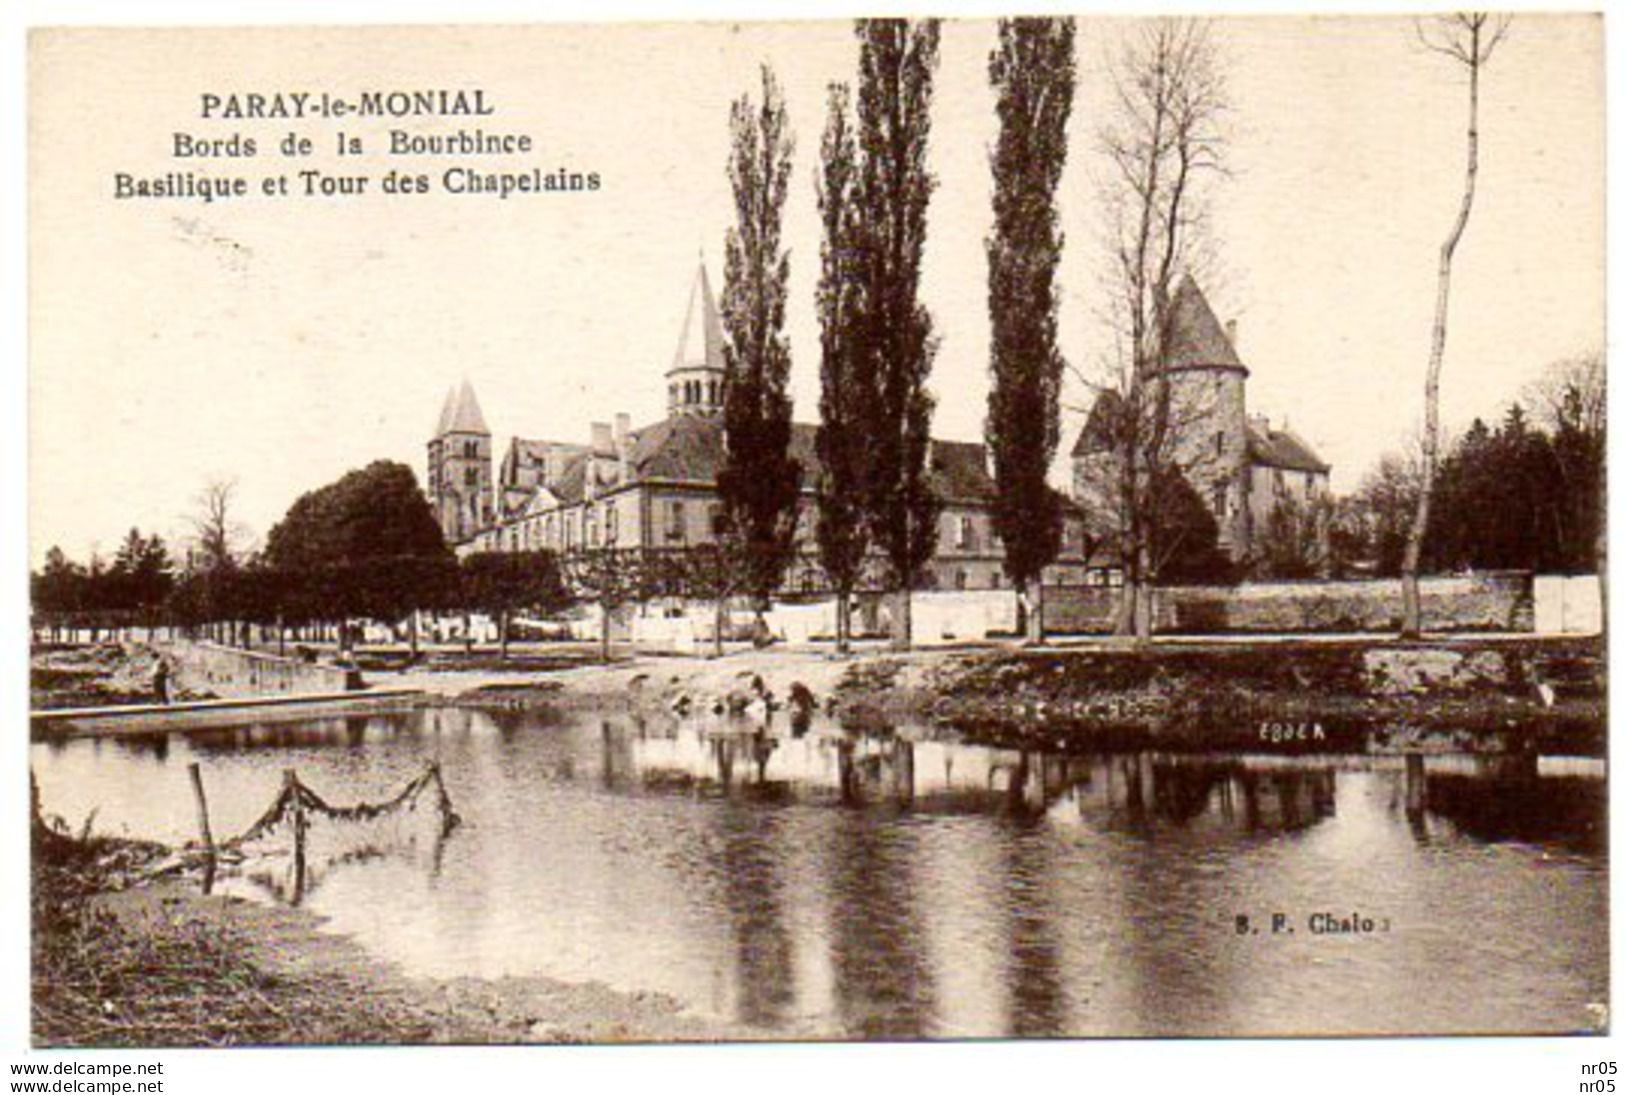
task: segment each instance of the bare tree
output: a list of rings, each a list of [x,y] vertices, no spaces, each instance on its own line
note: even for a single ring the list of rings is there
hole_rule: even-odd
[[[1407,539],[1402,571],[1403,601],[1401,637],[1419,638],[1422,624],[1419,577],[1422,547],[1433,495],[1438,463],[1439,442],[1438,404],[1440,375],[1446,342],[1452,259],[1465,231],[1474,198],[1478,166],[1478,119],[1480,73],[1507,32],[1511,16],[1496,16],[1483,13],[1459,13],[1416,23],[1417,36],[1426,49],[1444,56],[1468,70],[1469,102],[1465,179],[1460,207],[1440,250],[1430,358],[1426,376],[1421,482],[1415,516]]]
[[[249,535],[247,529],[234,517],[237,483],[235,479],[219,478],[208,481],[194,498],[194,511],[187,517],[193,531],[195,554],[192,564],[194,569],[205,572],[228,570],[234,567]]]
[[[1212,408],[1198,387],[1172,384],[1168,373],[1181,314],[1190,298],[1175,282],[1188,272],[1206,224],[1203,180],[1223,170],[1225,93],[1219,56],[1202,21],[1163,19],[1144,26],[1125,39],[1115,63],[1113,103],[1098,133],[1107,169],[1101,189],[1107,215],[1111,265],[1108,277],[1109,317],[1118,334],[1115,358],[1107,363],[1104,382],[1085,382],[1097,392],[1085,437],[1099,458],[1086,463],[1099,481],[1093,497],[1108,534],[1116,538],[1125,580],[1117,630],[1147,642],[1153,622],[1150,588],[1164,553],[1158,514],[1168,507],[1170,490],[1205,457],[1192,442]]]

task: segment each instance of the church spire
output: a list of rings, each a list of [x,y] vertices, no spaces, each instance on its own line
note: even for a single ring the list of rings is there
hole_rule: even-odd
[[[716,414],[721,410],[725,369],[723,332],[719,313],[706,268],[702,260],[692,284],[676,351],[668,374],[668,414]]]
[[[442,433],[464,433],[489,435],[489,431],[473,388],[469,381],[465,378],[457,390],[455,400],[451,407],[449,415],[443,419]]]

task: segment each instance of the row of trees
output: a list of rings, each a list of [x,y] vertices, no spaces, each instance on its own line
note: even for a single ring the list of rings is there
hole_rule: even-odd
[[[1422,572],[1509,568],[1573,574],[1599,572],[1604,568],[1606,485],[1606,391],[1602,357],[1590,356],[1556,364],[1493,428],[1477,419],[1463,436],[1441,447],[1420,565]],[[1396,452],[1385,455],[1354,495],[1340,504],[1331,521],[1333,556],[1346,560],[1364,560],[1377,575],[1398,576],[1404,569],[1404,552],[1424,480],[1421,454]]]
[[[844,83],[830,85],[815,188],[823,230],[817,291],[821,369],[816,535],[821,563],[837,599],[837,642],[844,650],[850,630],[850,601],[871,552],[882,556],[893,599],[893,641],[906,647],[911,631],[910,592],[921,584],[935,549],[940,500],[933,494],[928,463],[934,399],[927,385],[938,346],[931,315],[918,298],[929,205],[936,182],[926,164],[940,35],[938,20],[858,20],[859,72],[856,94]],[[988,67],[1002,126],[993,159],[995,230],[986,242],[993,341],[987,434],[998,491],[994,517],[1006,551],[1006,568],[1036,629],[1035,584],[1061,547],[1061,499],[1046,481],[1059,437],[1059,393],[1064,364],[1056,345],[1056,270],[1062,243],[1054,201],[1066,155],[1065,133],[1075,86],[1072,20],[1003,20]],[[764,67],[760,105],[743,96],[733,106],[730,174],[738,220],[727,236],[723,318],[726,335],[726,454],[719,480],[727,542],[737,551],[742,580],[762,609],[779,586],[793,553],[801,470],[790,457],[789,345],[783,333],[788,266],[780,232],[793,146],[777,81]]]
[[[938,21],[859,20],[859,74],[855,108],[849,87],[832,85],[816,188],[824,228],[818,296],[822,366],[817,536],[823,566],[837,597],[838,644],[848,644],[850,598],[872,549],[883,555],[894,600],[894,641],[907,646],[910,630],[910,596],[934,551],[939,502],[929,486],[927,466],[933,399],[925,386],[937,348],[930,315],[918,299],[927,210],[935,182],[925,164],[940,30]],[[780,232],[794,145],[777,80],[763,68],[760,105],[746,95],[733,105],[729,173],[738,219],[727,235],[722,315],[726,338],[725,455],[718,485],[723,505],[723,545],[735,556],[742,583],[762,611],[780,585],[793,553],[802,470],[789,455],[791,404],[788,394],[790,350],[783,328],[789,267]]]

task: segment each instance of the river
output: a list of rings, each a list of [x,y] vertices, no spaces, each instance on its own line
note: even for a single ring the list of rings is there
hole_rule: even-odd
[[[95,829],[179,844],[197,835],[187,764],[200,763],[217,836],[244,831],[273,799],[288,767],[333,804],[386,798],[435,759],[464,823],[443,839],[429,808],[375,823],[314,823],[301,902],[372,953],[423,977],[540,975],[671,995],[688,1008],[786,1037],[855,1038],[1552,1032],[1594,1030],[1606,1013],[1608,974],[1606,792],[1600,762],[1456,757],[1049,755],[934,741],[924,731],[868,738],[816,720],[804,733],[724,719],[644,720],[618,713],[436,709],[145,738],[35,743],[31,758],[46,809],[76,826],[95,809]],[[276,836],[218,888],[258,901],[290,901],[295,892],[285,841]]]

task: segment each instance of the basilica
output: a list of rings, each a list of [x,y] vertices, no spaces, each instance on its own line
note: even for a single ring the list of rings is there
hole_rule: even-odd
[[[723,330],[710,280],[702,265],[694,277],[676,350],[664,374],[667,410],[661,420],[635,428],[625,413],[592,425],[586,438],[569,441],[511,438],[496,461],[493,440],[473,388],[466,382],[448,393],[428,449],[428,494],[442,531],[458,553],[606,548],[677,549],[713,542],[722,516],[716,477],[723,457]],[[928,456],[931,486],[941,503],[936,553],[929,567],[928,584],[941,590],[1008,588],[1001,544],[991,520],[995,488],[985,445],[933,439]],[[815,544],[816,425],[794,423],[790,454],[803,468],[798,560],[787,582],[793,594],[816,594],[824,588]],[[1081,514],[1068,510],[1061,556],[1045,573],[1046,584],[1082,584],[1092,568]]]

